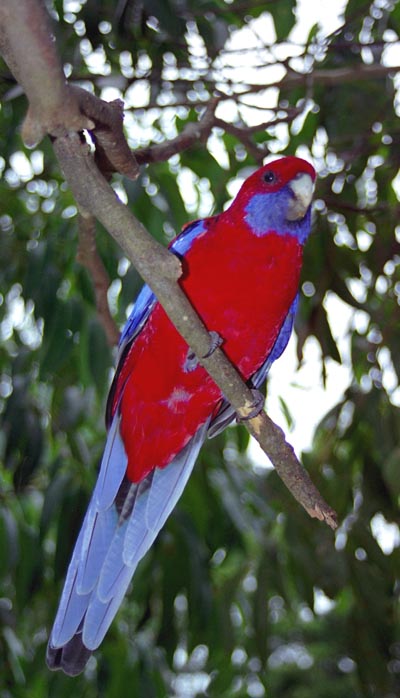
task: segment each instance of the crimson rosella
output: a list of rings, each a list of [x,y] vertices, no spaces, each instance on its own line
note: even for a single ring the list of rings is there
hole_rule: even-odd
[[[172,324],[149,288],[144,286],[121,335],[118,364],[107,406],[108,436],[97,482],[73,553],[59,607],[50,638],[47,656],[48,665],[74,675],[82,671],[92,651],[99,646],[120,605],[139,562],[151,545],[181,496],[205,438],[219,432],[235,418],[235,412]],[[310,211],[315,171],[309,163],[296,157],[286,157],[263,166],[245,181],[232,204],[223,213],[189,224],[169,247],[182,260],[183,274],[179,282],[208,329],[222,340],[222,350],[255,389],[262,384],[272,362],[282,354],[291,333],[296,306],[303,247],[310,230]]]

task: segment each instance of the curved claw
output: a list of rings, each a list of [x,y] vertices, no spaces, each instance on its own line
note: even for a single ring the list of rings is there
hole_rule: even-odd
[[[210,340],[210,346],[206,354],[202,357],[203,359],[208,358],[214,353],[216,349],[220,347],[223,343],[223,339],[219,334],[219,333],[215,331],[211,331],[209,332]]]
[[[198,367],[199,363],[198,359],[194,351],[189,348],[191,347],[189,347],[184,364],[183,370],[186,372],[192,372]]]
[[[205,355],[200,358],[204,359],[209,358],[214,352],[217,348],[221,346],[223,342],[223,338],[215,331],[209,331],[210,341],[210,345],[208,350]],[[184,368],[185,372],[190,372],[196,369],[199,365],[199,361],[194,351],[189,347],[185,361]]]
[[[257,416],[263,409],[265,401],[265,397],[259,390],[252,388],[251,390],[254,398],[254,402],[251,406],[251,411],[247,415],[242,417],[236,416],[237,422],[245,422],[250,420]]]

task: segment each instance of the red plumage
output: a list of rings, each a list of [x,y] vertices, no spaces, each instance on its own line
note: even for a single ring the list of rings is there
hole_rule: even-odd
[[[223,339],[223,350],[245,379],[249,378],[260,366],[274,344],[285,316],[297,292],[302,256],[302,247],[295,237],[273,234],[256,238],[248,229],[248,225],[228,212],[210,221],[206,234],[196,241],[185,256],[183,278],[180,283],[208,329],[217,331]],[[118,378],[114,405],[120,402],[122,436],[128,456],[128,478],[137,483],[155,467],[165,467],[187,443],[198,428],[217,407],[222,398],[220,391],[202,367],[188,373],[182,369],[189,348],[167,317],[161,306],[157,304],[126,357]]]

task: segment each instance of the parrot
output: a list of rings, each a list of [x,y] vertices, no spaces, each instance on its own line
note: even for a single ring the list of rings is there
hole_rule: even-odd
[[[106,411],[108,434],[96,484],[72,555],[54,624],[49,637],[46,659],[49,669],[59,669],[72,676],[79,674],[102,641],[127,591],[138,564],[150,547],[180,498],[189,478],[203,442],[219,433],[235,419],[235,411],[175,327],[148,285],[143,285],[120,337],[116,369],[109,393]],[[263,165],[245,180],[233,201],[222,213],[189,223],[170,245],[170,251],[181,260],[182,274],[178,282],[210,334],[210,354],[218,344],[249,386],[258,391],[265,380],[271,364],[283,353],[291,334],[297,306],[304,244],[311,230],[311,207],[316,174],[310,162],[295,156],[286,156]]]

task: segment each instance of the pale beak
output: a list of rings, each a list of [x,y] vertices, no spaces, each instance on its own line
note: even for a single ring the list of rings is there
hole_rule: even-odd
[[[294,194],[293,198],[289,201],[286,219],[292,221],[302,219],[305,215],[311,203],[314,189],[314,184],[310,175],[306,173],[302,173],[294,179],[288,184]]]

